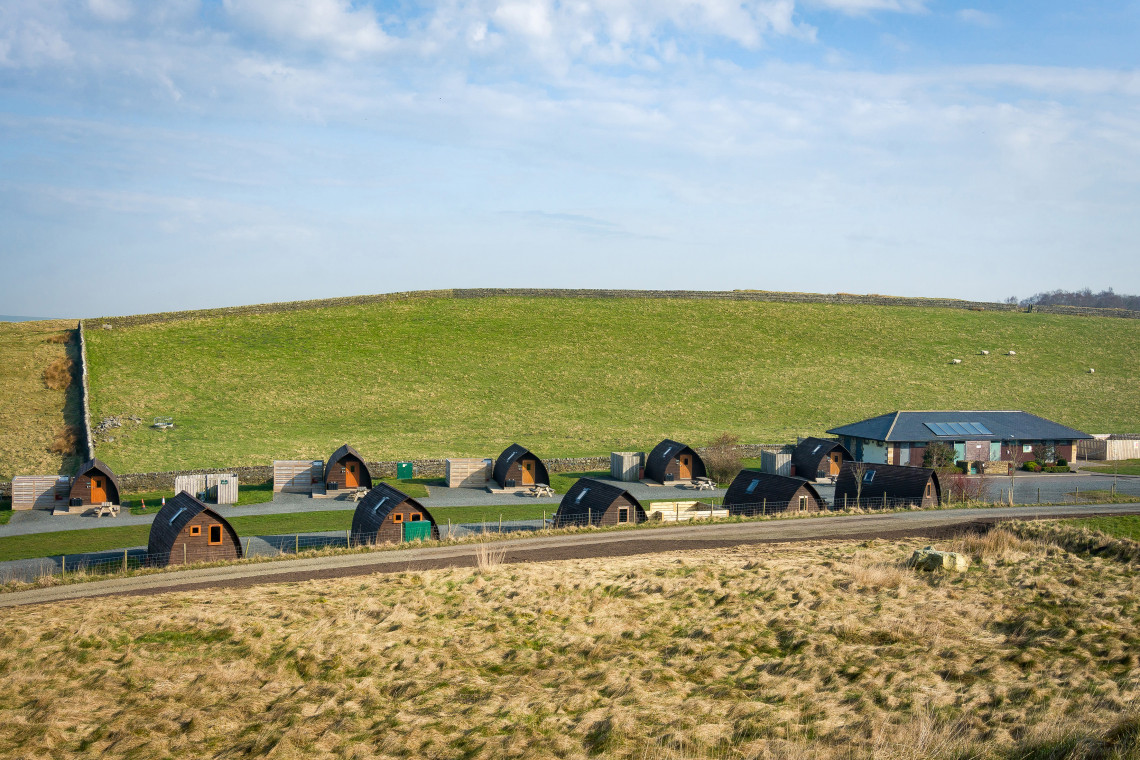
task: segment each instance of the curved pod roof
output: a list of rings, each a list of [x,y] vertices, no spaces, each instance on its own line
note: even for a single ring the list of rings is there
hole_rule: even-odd
[[[764,503],[777,504],[790,502],[799,490],[806,487],[809,493],[821,506],[826,503],[810,481],[803,478],[778,475],[751,470],[744,470],[738,474],[731,484],[724,497],[723,506],[730,509],[735,506],[755,505]]]
[[[941,485],[936,471],[930,468],[848,461],[843,464],[836,482],[834,497],[836,506],[841,504],[845,495],[850,499],[855,499],[857,491],[863,500],[880,499],[885,495],[889,499],[923,500],[927,483],[933,480],[936,503],[941,504]],[[857,467],[862,469],[862,488],[858,489],[856,483]]]
[[[500,454],[495,463],[492,477],[501,487],[512,464],[528,454],[535,459],[537,464],[535,476],[536,483],[549,484],[549,475],[546,467],[542,460],[524,447],[516,443],[512,443]]]
[[[624,497],[637,511],[636,520],[630,522],[643,522],[648,519],[644,508],[637,499],[626,490],[612,484],[590,478],[580,478],[563,497],[555,514],[556,525],[567,523],[573,524],[584,523],[586,519],[593,517],[595,523],[619,498]]]
[[[356,458],[362,464],[361,485],[371,488],[373,484],[372,477],[366,462],[361,454],[350,445],[346,444],[336,450],[330,457],[326,464],[324,471],[324,478],[328,478],[333,466],[349,456]]]
[[[209,506],[186,491],[182,491],[168,501],[155,517],[151,525],[148,543],[148,555],[159,558],[169,555],[182,529],[197,515],[204,512],[221,524],[228,533],[236,547],[239,558],[243,555],[239,536],[226,520]]]
[[[682,443],[669,439],[664,439],[647,456],[645,464],[645,478],[659,482],[664,482],[666,472],[669,462],[678,457],[682,453],[687,452],[693,456],[692,477],[704,477],[706,473],[705,466],[700,456],[690,447]]]
[[[423,513],[431,524],[432,538],[439,539],[438,525],[428,509],[417,501],[398,489],[386,483],[380,482],[368,492],[358,504],[354,513],[351,531],[354,544],[369,541],[379,534],[387,517],[401,505],[407,503]]]
[[[815,473],[821,459],[828,456],[833,450],[838,449],[844,454],[844,460],[854,459],[851,454],[838,440],[810,437],[805,439],[796,446],[791,457],[791,463],[798,476],[808,472]]]
[[[94,474],[100,474],[106,477],[110,483],[114,487],[115,495],[114,502],[118,503],[121,492],[119,481],[109,466],[97,458],[93,458],[80,464],[76,475],[71,479],[73,489],[77,484],[80,478]]]

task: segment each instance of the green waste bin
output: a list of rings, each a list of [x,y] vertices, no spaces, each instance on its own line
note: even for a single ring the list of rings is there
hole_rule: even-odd
[[[413,462],[407,461],[409,462],[397,462],[396,473],[397,479],[403,480],[413,478]]]
[[[431,536],[431,522],[427,520],[421,520],[419,521],[410,521],[403,523],[404,527],[403,536],[405,541],[411,541],[419,539],[426,540],[430,540]]]

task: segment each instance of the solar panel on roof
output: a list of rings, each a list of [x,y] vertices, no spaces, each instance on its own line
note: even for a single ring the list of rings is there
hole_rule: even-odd
[[[589,487],[585,487],[576,498],[574,504],[580,504],[580,503],[589,491],[590,489]]]

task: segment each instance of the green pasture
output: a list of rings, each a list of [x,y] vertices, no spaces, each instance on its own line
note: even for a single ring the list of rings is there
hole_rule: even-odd
[[[1083,470],[1094,472],[1113,474],[1140,476],[1140,459],[1128,459],[1110,463],[1100,466],[1084,467]]]
[[[506,298],[418,299],[257,315],[215,316],[87,332],[93,420],[113,415],[173,416],[176,427],[167,432],[130,424],[114,431],[115,442],[97,442],[98,455],[120,473],[266,464],[280,458],[322,458],[347,441],[372,460],[495,455],[515,440],[544,457],[595,455],[615,450],[646,450],[667,435],[699,446],[726,431],[748,442],[783,442],[894,409],[1021,408],[1090,432],[1131,432],[1140,413],[1140,320],[927,308],[698,300]]]
[[[1061,521],[1069,524],[1098,531],[1117,538],[1126,538],[1136,541],[1140,541],[1140,515],[1119,515],[1072,519]]]

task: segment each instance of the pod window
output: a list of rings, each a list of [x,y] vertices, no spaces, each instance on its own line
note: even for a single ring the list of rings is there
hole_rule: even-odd
[[[201,535],[201,525],[194,525],[190,526],[189,533],[190,536],[195,537]]]
[[[393,523],[401,523],[404,521],[404,517],[403,513],[393,513]]]
[[[208,545],[220,545],[222,542],[222,525],[210,525],[208,533]]]

